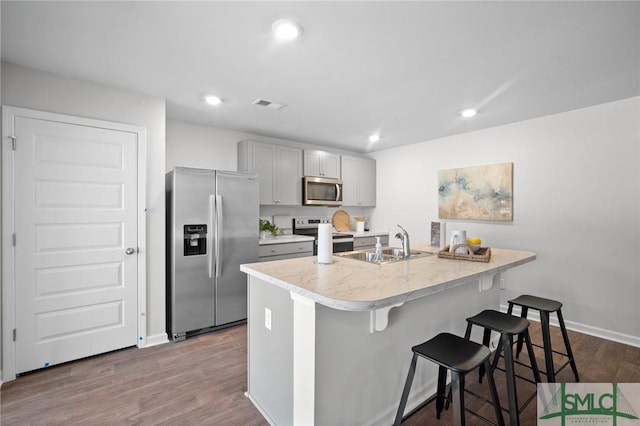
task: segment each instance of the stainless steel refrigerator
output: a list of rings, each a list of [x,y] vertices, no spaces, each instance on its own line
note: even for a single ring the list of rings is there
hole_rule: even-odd
[[[190,334],[243,320],[247,318],[247,275],[240,271],[239,264],[258,262],[258,231],[259,199],[257,174],[177,167],[166,175],[167,239],[167,330],[172,341],[183,340]]]

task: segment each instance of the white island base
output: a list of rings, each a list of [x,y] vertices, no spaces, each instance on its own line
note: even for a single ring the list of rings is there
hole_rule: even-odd
[[[499,272],[536,258],[533,253],[511,252],[524,254],[516,261],[481,265],[432,257],[401,262],[405,266],[361,264],[353,260],[334,257],[334,265],[317,265],[313,257],[257,264],[243,265],[241,269],[249,274],[248,353],[248,388],[247,395],[270,423],[276,425],[388,425],[393,423],[411,358],[411,347],[445,331],[464,336],[467,318],[487,308],[499,309]],[[436,392],[437,367],[427,361],[419,362],[407,407],[406,413]],[[327,287],[336,284],[346,272],[351,283],[342,283],[350,297],[336,298],[334,290]],[[424,274],[423,268],[431,273],[442,267],[457,270],[443,280],[443,272],[438,272],[438,284]],[[366,302],[354,293],[358,287],[365,293],[376,287],[379,297]],[[307,267],[307,271],[296,279],[296,270]],[[389,280],[388,287],[379,287],[381,280]],[[481,333],[471,337],[481,342]],[[404,287],[402,292],[392,286]],[[416,287],[417,279],[424,283]]]

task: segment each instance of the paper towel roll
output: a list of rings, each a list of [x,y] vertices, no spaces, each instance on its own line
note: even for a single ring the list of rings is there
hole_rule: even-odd
[[[318,236],[317,259],[317,263],[328,264],[332,263],[333,247],[333,241],[332,234],[333,228],[332,224],[318,224]]]

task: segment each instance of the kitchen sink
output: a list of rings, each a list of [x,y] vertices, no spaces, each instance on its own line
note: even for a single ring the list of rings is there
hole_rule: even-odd
[[[383,260],[379,262],[373,262],[374,255],[374,251],[368,250],[348,252],[336,253],[334,255],[347,258],[371,263],[384,264],[401,261],[404,261],[433,255],[433,253],[424,251],[410,250],[410,256],[406,258],[402,256],[402,248],[387,247],[382,249]]]

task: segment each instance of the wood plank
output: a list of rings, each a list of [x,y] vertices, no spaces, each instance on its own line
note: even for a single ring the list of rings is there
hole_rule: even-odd
[[[1,413],[0,422],[3,426],[33,424],[111,424],[196,425],[263,426],[268,424],[244,394],[247,382],[246,372],[247,335],[246,326],[242,325],[190,338],[183,342],[167,344],[145,349],[130,348],[45,369],[19,376],[15,381],[4,384],[1,389]],[[640,382],[640,348],[625,345],[569,331],[582,382]],[[403,424],[408,425],[435,424],[435,406],[430,404],[419,411]],[[466,400],[468,407],[479,411],[489,419],[493,414],[489,405],[470,396]],[[536,425],[536,405],[532,402],[521,415],[522,425]],[[496,380],[501,400],[506,401],[504,377],[497,371]],[[469,379],[468,386],[480,394],[486,394],[486,386]],[[558,349],[563,345],[558,328],[552,327],[552,340]],[[558,376],[559,381],[573,382],[571,370],[568,366]],[[532,340],[539,344],[539,324],[531,321]],[[534,390],[533,385],[518,382],[519,392],[528,393]],[[450,410],[444,412],[440,424],[451,424]],[[484,424],[472,416],[467,416],[467,424],[472,426]],[[544,365],[541,348],[535,350],[539,365]]]

